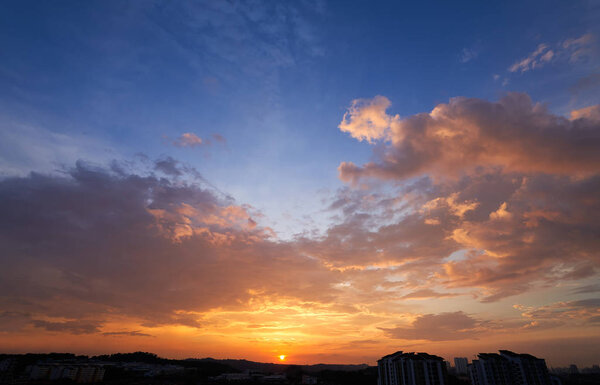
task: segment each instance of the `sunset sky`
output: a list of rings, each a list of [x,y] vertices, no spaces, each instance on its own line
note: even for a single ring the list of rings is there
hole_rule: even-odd
[[[539,355],[551,366],[599,364],[600,356],[600,3],[596,1],[239,1],[25,1],[0,3],[0,353],[63,351],[90,355],[144,350],[169,358],[201,357],[240,358],[266,362],[313,363],[369,363],[396,350],[429,352],[449,359],[505,349]]]

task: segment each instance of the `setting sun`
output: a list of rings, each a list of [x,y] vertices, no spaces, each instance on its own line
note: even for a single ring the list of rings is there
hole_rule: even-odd
[[[280,355],[279,358],[281,361],[285,360],[286,356],[287,355]]]

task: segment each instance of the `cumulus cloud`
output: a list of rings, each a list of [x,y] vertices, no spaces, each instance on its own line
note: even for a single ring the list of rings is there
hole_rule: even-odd
[[[436,314],[427,314],[417,317],[410,327],[382,328],[388,337],[392,338],[410,340],[420,340],[439,341],[458,340],[476,337],[478,333],[482,330],[481,322],[475,319],[461,311]]]
[[[592,234],[599,230],[595,215],[600,209],[600,201],[595,194],[600,178],[596,176],[575,180],[565,177],[542,175],[524,177],[515,175],[503,176],[497,174],[474,179],[461,195],[476,194],[482,206],[455,224],[449,236],[460,248],[474,251],[466,259],[459,261],[449,261],[444,264],[444,271],[438,275],[450,287],[479,287],[487,289],[483,301],[493,301],[503,297],[523,292],[541,282],[579,279],[593,276],[598,262],[596,251],[600,246],[600,242]],[[492,196],[493,188],[499,189]],[[563,197],[560,201],[555,200],[557,196]]]
[[[134,319],[140,324],[159,326],[177,324],[201,328],[202,313],[215,308],[227,309],[244,308],[257,294],[326,302],[333,300],[331,286],[338,278],[316,260],[298,255],[290,245],[271,241],[272,232],[251,220],[249,209],[201,184],[168,175],[159,178],[150,170],[143,173],[89,166],[80,162],[65,175],[56,176],[33,173],[26,177],[7,178],[0,181],[0,237],[3,265],[0,275],[0,302],[8,325],[21,314],[30,314],[36,328],[74,333],[93,333],[101,331],[106,320],[115,314]],[[94,318],[94,323],[81,321]]]
[[[342,180],[355,182],[364,177],[374,177],[388,179],[401,179],[425,174],[436,177],[454,177],[471,173],[483,167],[491,168],[498,167],[506,171],[556,173],[561,174],[588,175],[597,172],[600,166],[600,130],[597,121],[587,118],[572,121],[548,112],[544,106],[532,103],[531,99],[525,94],[510,93],[496,103],[472,98],[452,98],[449,103],[436,106],[430,113],[422,113],[402,119],[388,115],[379,118],[383,122],[393,119],[395,124],[389,126],[389,144],[376,154],[377,160],[360,167],[351,162],[342,162],[338,169]],[[353,106],[352,115],[361,116],[360,106]]]
[[[473,294],[481,301],[492,302],[508,296],[520,294],[538,286],[595,276],[599,262],[597,252],[599,248],[597,214],[600,210],[600,200],[597,196],[600,180],[600,127],[594,117],[596,107],[577,112],[572,120],[551,113],[522,94],[510,94],[496,103],[477,99],[455,98],[450,103],[437,106],[433,111],[401,119],[375,151],[375,160],[363,166],[344,161],[339,167],[341,179],[355,183],[365,178],[376,178],[402,183],[396,192],[378,195],[372,189],[357,189],[352,193],[344,192],[331,208],[341,213],[343,220],[328,230],[320,243],[311,245],[310,252],[327,260],[335,266],[395,266],[401,271],[402,287],[416,289],[428,285],[475,290]]]
[[[386,138],[392,126],[396,125],[399,119],[399,115],[393,116],[386,115],[387,108],[392,104],[386,97],[380,96],[376,96],[372,99],[357,99],[353,101],[338,127],[341,131],[350,133],[351,136],[361,141],[365,140],[371,143],[375,140]]]

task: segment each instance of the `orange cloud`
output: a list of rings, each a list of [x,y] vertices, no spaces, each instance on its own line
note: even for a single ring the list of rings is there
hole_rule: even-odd
[[[600,153],[597,149],[600,141],[600,132],[597,120],[590,119],[590,111],[586,115],[574,113],[582,119],[570,120],[551,114],[541,105],[532,103],[528,95],[512,93],[497,102],[490,102],[478,99],[454,98],[447,104],[440,104],[429,113],[423,113],[399,120],[389,115],[380,118],[381,121],[394,120],[395,124],[389,126],[389,144],[385,144],[382,151],[376,154],[377,160],[359,167],[351,162],[342,162],[338,168],[341,180],[355,182],[362,178],[369,177],[388,179],[402,179],[423,175],[429,175],[436,178],[458,177],[471,174],[482,168],[500,168],[506,172],[540,172],[567,175],[593,175],[600,167]],[[351,114],[360,117],[360,106],[353,106]]]
[[[600,121],[600,105],[595,105],[576,110],[572,110],[570,114],[571,120],[580,119],[586,119]]]
[[[350,133],[351,136],[361,141],[365,140],[371,143],[375,140],[381,139],[387,137],[392,126],[396,126],[399,120],[399,116],[390,116],[385,113],[387,109],[392,103],[385,97],[381,96],[377,96],[370,100],[364,99],[354,100],[338,126],[341,131]]]
[[[183,133],[173,144],[179,147],[194,147],[202,145],[205,142],[199,137],[193,133]]]

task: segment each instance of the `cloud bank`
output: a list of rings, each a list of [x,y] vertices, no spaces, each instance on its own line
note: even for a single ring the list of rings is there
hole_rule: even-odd
[[[430,113],[422,113],[401,119],[391,115],[380,116],[378,120],[389,124],[379,130],[388,134],[380,137],[372,161],[360,167],[349,161],[339,165],[340,178],[355,185],[368,186],[369,180],[377,179],[392,182],[402,187],[396,197],[369,197],[370,210],[356,212],[367,193],[343,201],[347,211],[345,233],[337,234],[342,225],[330,229],[325,244],[330,243],[337,250],[344,250],[344,243],[348,245],[348,253],[327,251],[341,262],[356,253],[352,263],[379,263],[392,260],[411,271],[406,276],[411,285],[441,284],[447,288],[478,288],[480,301],[492,302],[542,285],[594,276],[597,272],[599,243],[597,218],[600,213],[600,200],[597,196],[600,186],[600,122],[595,115],[598,105],[574,111],[570,119],[555,115],[523,94],[509,94],[497,102],[468,98],[452,98],[449,103],[436,106]],[[397,218],[391,222],[375,212],[391,202],[396,202],[382,211],[391,216],[396,208]],[[375,102],[350,105],[351,117],[362,117],[359,105],[372,106]],[[354,132],[364,132],[365,119],[351,121]],[[427,265],[420,271],[419,264]]]

